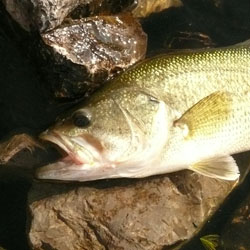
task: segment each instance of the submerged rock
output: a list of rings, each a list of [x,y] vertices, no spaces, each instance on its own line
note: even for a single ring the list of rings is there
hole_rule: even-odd
[[[52,249],[131,249],[161,249],[165,246],[169,246],[180,243],[192,237],[195,233],[213,213],[236,184],[235,182],[228,182],[205,177],[189,171],[183,171],[178,173],[137,180],[126,179],[103,181],[81,184],[63,184],[35,183],[29,194],[30,225],[29,238],[33,249],[43,249],[44,245]]]
[[[146,34],[142,30],[140,24],[130,15],[121,15],[119,16],[102,16],[85,18],[71,21],[69,23],[57,28],[52,31],[42,34],[42,37],[45,44],[42,47],[41,53],[43,58],[46,58],[42,66],[43,74],[50,87],[52,84],[52,89],[56,97],[62,97],[73,98],[77,96],[81,96],[87,92],[90,92],[108,80],[121,70],[126,68],[138,61],[144,58],[146,52],[147,38]]]

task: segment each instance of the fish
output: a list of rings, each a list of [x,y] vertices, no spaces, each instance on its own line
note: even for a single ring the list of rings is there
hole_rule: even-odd
[[[64,156],[58,161],[39,168],[36,173],[36,177],[40,179],[70,181],[89,181],[101,179],[120,178],[142,178],[153,175],[165,174],[182,170],[188,169],[208,177],[231,181],[238,180],[240,173],[237,164],[233,158],[233,154],[250,150],[250,40],[243,43],[227,47],[188,51],[180,51],[146,59],[133,66],[116,77],[92,95],[87,102],[81,104],[62,118],[52,127],[42,133],[39,138],[52,142],[64,151]]]

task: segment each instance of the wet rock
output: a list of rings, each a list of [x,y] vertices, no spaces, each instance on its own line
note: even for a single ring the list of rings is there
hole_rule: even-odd
[[[78,19],[84,17],[103,14],[107,15],[110,14],[115,14],[119,13],[123,10],[127,9],[128,10],[130,6],[135,6],[134,0],[121,0],[117,1],[103,0],[59,0],[55,1],[51,0],[25,0],[21,1],[15,0],[2,0],[7,10],[15,21],[19,23],[22,28],[28,31],[37,30],[41,32],[45,32],[53,29],[58,26],[63,22],[66,17],[70,16]]]
[[[49,0],[34,0],[36,1],[28,0],[21,1],[15,0],[3,0],[4,5],[5,4],[6,8],[13,18],[26,30],[36,29],[42,32],[47,31],[45,30],[50,30],[61,24],[65,17],[73,10],[78,6],[79,2],[86,4],[92,0],[61,0],[57,1]]]
[[[180,243],[192,237],[195,233],[213,213],[236,184],[205,177],[189,171],[183,171],[174,174],[137,180],[122,179],[118,180],[110,180],[81,184],[63,184],[35,183],[29,194],[30,225],[29,232],[29,238],[33,249],[43,249],[44,245],[54,249],[161,249],[165,246],[169,246]]]
[[[57,1],[49,0],[25,0],[21,1],[15,0],[2,0],[5,5],[7,10],[10,14],[22,28],[28,31],[34,30],[38,30],[41,32],[45,32],[53,29],[62,24],[66,17],[70,17],[74,19],[77,19],[89,16],[100,15],[108,15],[121,13],[123,11],[133,11],[133,15],[136,17],[145,17],[154,12],[158,12],[171,7],[178,7],[182,5],[181,0],[159,0],[155,1],[145,0],[121,0],[117,1],[103,0],[61,0]]]
[[[88,0],[61,0],[57,1],[51,0],[38,0],[34,1],[31,1],[32,4],[33,14],[32,18],[35,26],[41,32],[47,31],[52,29],[56,27],[61,24],[66,16],[75,8],[76,8],[80,1],[84,3],[88,3],[90,1]]]
[[[42,46],[41,53],[43,58],[46,58],[41,66],[45,80],[52,89],[56,97],[60,97],[73,98],[92,91],[99,86],[114,76],[117,72],[128,67],[138,61],[144,58],[146,52],[147,36],[142,30],[140,24],[130,15],[122,15],[118,16],[107,16],[91,17],[78,20],[74,20],[52,31],[42,34],[45,45]]]

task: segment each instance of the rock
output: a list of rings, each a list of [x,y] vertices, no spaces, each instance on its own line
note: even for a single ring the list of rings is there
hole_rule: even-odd
[[[38,30],[42,32],[52,29],[61,24],[65,17],[73,10],[77,7],[79,3],[86,4],[92,0],[60,0],[56,1],[50,0],[26,0],[22,1],[14,0],[3,0],[7,10],[10,14],[24,29],[29,31],[32,29]]]
[[[29,194],[29,208],[30,212],[29,237],[32,249],[44,249],[45,245],[47,248],[64,250],[73,249],[161,249],[165,246],[169,246],[180,243],[192,237],[195,233],[214,212],[237,183],[223,181],[205,177],[189,171],[183,171],[178,173],[137,180],[122,179],[118,180],[110,180],[81,184],[53,184],[38,182],[34,184]]]
[[[7,10],[12,17],[21,27],[27,31],[37,30],[42,33],[53,29],[58,26],[63,22],[66,17],[70,16],[76,18],[86,17],[87,16],[101,14],[112,14],[119,13],[123,10],[134,4],[134,0],[119,0],[121,1],[113,0],[114,1],[106,0],[56,0],[58,1],[50,0],[24,0],[20,1],[16,0],[2,0]]]
[[[40,29],[40,32],[44,32],[50,30],[51,30],[61,24],[67,15],[78,6],[79,2],[85,3],[85,4],[89,2],[89,0],[60,0],[56,1],[52,0],[34,0],[36,1],[31,1],[32,5],[32,15],[33,13],[32,17],[34,24],[39,31]]]
[[[145,17],[154,12],[158,12],[171,7],[178,7],[182,5],[181,0],[159,0],[155,1],[145,0],[141,0],[137,1],[133,0],[122,0],[118,1],[102,0],[60,0],[56,1],[50,0],[25,0],[21,1],[15,0],[2,0],[7,10],[15,21],[20,24],[21,27],[27,31],[36,30],[40,31],[41,33],[49,31],[62,24],[66,17],[70,17],[74,19],[77,19],[89,16],[100,15],[108,15],[121,13],[123,11],[133,11],[133,15],[136,17]]]
[[[138,61],[144,58],[146,52],[147,38],[146,34],[142,30],[140,24],[130,15],[122,15],[118,16],[102,16],[85,18],[78,20],[73,20],[66,24],[57,28],[52,31],[42,34],[42,38],[45,44],[41,45],[41,58],[46,58],[42,63],[41,67],[43,72],[44,77],[49,86],[52,86],[53,93],[58,97],[74,98],[85,94],[92,91],[111,78],[118,72],[128,67]]]

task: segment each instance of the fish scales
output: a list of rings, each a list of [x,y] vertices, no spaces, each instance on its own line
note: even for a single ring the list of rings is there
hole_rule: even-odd
[[[127,177],[136,178],[188,169],[210,177],[232,180],[239,178],[239,171],[236,163],[230,155],[250,149],[250,56],[249,41],[242,44],[226,48],[177,52],[144,60],[122,73],[93,95],[87,103],[83,104],[70,114],[42,134],[40,138],[53,142],[66,152],[66,156],[59,161],[40,168],[37,173],[37,177],[43,179],[53,179],[77,181],[86,181],[107,178]]]
[[[201,99],[215,91],[224,90],[231,92],[237,91],[240,94],[249,96],[250,86],[250,49],[247,47],[242,47],[238,48],[232,48],[212,49],[208,51],[191,52],[185,52],[181,54],[169,54],[151,59],[147,60],[136,65],[116,78],[113,85],[107,86],[109,88],[117,88],[126,86],[131,87],[137,86],[143,89],[145,88],[166,100],[173,107],[183,112],[189,107],[193,105]]]

